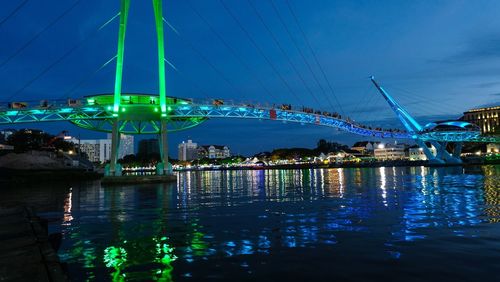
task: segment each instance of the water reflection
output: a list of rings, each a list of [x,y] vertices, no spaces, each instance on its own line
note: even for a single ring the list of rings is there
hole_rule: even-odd
[[[68,263],[74,280],[106,280],[110,278],[117,281],[150,279],[168,281],[209,276],[217,280],[223,269],[235,269],[233,258],[238,260],[236,275],[261,271],[275,272],[274,266],[264,267],[251,259],[263,256],[288,260],[287,252],[300,249],[301,254],[312,260],[319,254],[326,260],[333,260],[340,250],[349,250],[343,256],[370,260],[403,259],[417,250],[408,250],[407,243],[426,244],[442,238],[480,238],[485,234],[500,234],[498,229],[485,229],[486,224],[498,222],[500,217],[499,166],[486,166],[472,172],[457,168],[371,168],[185,172],[179,173],[177,183],[118,187],[101,187],[99,182],[77,183],[47,187],[28,186],[13,193],[8,188],[1,191],[2,203],[27,202],[38,207],[52,222],[51,229],[65,234],[60,258]],[[290,262],[286,269],[292,269],[300,260]],[[306,250],[314,250],[314,255],[307,256]]]
[[[67,197],[64,202],[64,212],[63,225],[67,225],[68,226],[70,225],[73,218],[71,214],[72,204],[72,188],[70,188],[70,192],[67,195]]]

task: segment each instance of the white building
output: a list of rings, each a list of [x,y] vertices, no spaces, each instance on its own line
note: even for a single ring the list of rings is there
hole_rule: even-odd
[[[183,142],[178,145],[178,159],[181,161],[186,161],[193,160],[198,158],[198,147],[197,143],[193,143],[191,139],[186,142],[183,141]]]
[[[111,139],[83,139],[79,141],[80,151],[86,153],[90,162],[98,162],[102,163],[106,161],[110,160],[111,154]]]
[[[227,146],[215,145],[204,145],[206,146],[202,146],[198,147],[198,157],[200,158],[219,159],[226,158],[230,157],[230,151],[228,147]]]
[[[374,157],[379,160],[396,160],[405,159],[405,150],[404,146],[388,144],[384,144],[382,143],[378,145],[376,149],[374,149]]]
[[[374,149],[382,142],[363,141],[359,141],[361,142],[357,142],[349,149],[357,151],[364,155],[373,155]]]
[[[108,139],[83,139],[79,140],[73,137],[65,141],[73,142],[75,145],[80,147],[80,151],[87,154],[89,161],[94,162],[98,162],[103,163],[111,159],[111,134],[107,134]],[[118,159],[120,159],[127,155],[134,154],[134,137],[131,135],[120,134],[120,144],[119,148]]]

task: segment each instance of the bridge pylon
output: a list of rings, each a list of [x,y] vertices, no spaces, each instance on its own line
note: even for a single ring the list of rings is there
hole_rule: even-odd
[[[121,96],[125,40],[126,29],[130,5],[130,0],[121,0],[120,19],[118,37],[118,43],[116,61],[116,70],[113,103],[112,139],[110,164],[105,168],[105,175],[110,176],[120,176],[122,173],[121,166],[116,162],[118,161],[120,137],[120,113],[126,110],[122,106],[122,98]],[[161,112],[160,122],[161,126],[158,134],[161,158],[161,162],[157,164],[157,175],[165,175],[172,172],[168,159],[168,133],[167,126],[168,120],[165,73],[164,38],[162,4],[162,0],[152,0],[154,12],[157,36],[158,56],[159,90],[160,114]]]
[[[455,142],[454,151],[451,153],[447,151],[448,142],[446,142],[435,140],[426,140],[431,143],[435,150],[435,153],[427,146],[425,141],[421,136],[424,131],[424,127],[419,124],[403,107],[376,82],[373,76],[370,77],[372,82],[388,103],[393,111],[394,111],[406,129],[417,144],[423,151],[427,158],[430,164],[458,164],[462,163],[460,156],[462,146],[462,142]]]

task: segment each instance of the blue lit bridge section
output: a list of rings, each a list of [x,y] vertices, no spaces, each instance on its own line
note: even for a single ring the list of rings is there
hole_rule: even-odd
[[[297,110],[284,110],[280,108],[267,105],[252,105],[241,103],[225,103],[221,100],[198,101],[191,99],[168,97],[167,102],[168,123],[170,132],[192,128],[210,119],[225,118],[270,120],[320,126],[330,127],[354,134],[379,138],[418,139],[424,141],[457,142],[499,142],[500,137],[488,136],[481,136],[475,131],[471,131],[466,128],[470,124],[463,122],[447,122],[438,124],[434,123],[426,125],[421,131],[412,133],[402,131],[376,130],[366,126],[342,119],[318,113],[308,113]],[[114,117],[112,94],[102,94],[78,100],[51,101],[37,106],[38,102],[23,102],[21,107],[13,108],[6,105],[0,106],[0,125],[45,122],[68,121],[83,128],[105,132],[111,132],[112,121]],[[160,134],[160,121],[161,114],[158,96],[145,94],[123,94],[117,118],[120,122],[119,133],[132,134]],[[463,126],[464,130],[447,130],[446,126]]]
[[[462,162],[460,156],[462,148],[463,142],[489,142],[496,143],[500,142],[500,137],[494,136],[480,136],[480,129],[477,125],[467,122],[454,120],[440,121],[433,122],[426,125],[422,126],[381,86],[375,81],[373,75],[370,79],[380,93],[388,103],[416,143],[421,147],[430,163],[435,164],[450,164]],[[453,152],[448,152],[448,143],[454,143]],[[434,153],[428,148],[426,142],[428,142],[436,149]]]
[[[80,100],[56,101],[39,106],[29,106],[34,103],[23,102],[21,107],[15,109],[4,106],[0,108],[0,124],[36,123],[41,122],[68,121],[87,129],[107,132],[111,132],[114,118],[119,120],[119,133],[132,134],[159,134],[160,130],[161,111],[157,95],[137,94],[122,94],[122,99],[118,112],[114,113],[112,94],[104,94],[105,95],[90,96]],[[176,131],[194,127],[209,119],[218,118],[227,118],[248,119],[271,120],[329,127],[358,135],[385,138],[410,139],[411,135],[405,132],[400,132],[385,130],[376,130],[366,126],[320,113],[307,113],[299,110],[283,109],[266,105],[252,105],[241,103],[234,103],[228,104],[221,100],[199,101],[172,97],[168,97],[166,109],[169,131]]]

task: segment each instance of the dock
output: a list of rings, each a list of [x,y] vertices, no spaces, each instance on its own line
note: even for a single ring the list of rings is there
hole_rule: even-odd
[[[108,185],[117,185],[130,184],[161,183],[176,182],[177,178],[175,174],[169,174],[167,175],[136,175],[114,176],[104,176],[101,180],[101,184]]]
[[[52,246],[58,244],[57,235],[48,235],[47,222],[36,215],[32,209],[27,207],[22,207],[4,208],[0,207],[0,281],[70,281],[64,271],[54,247],[58,249],[58,246]]]

